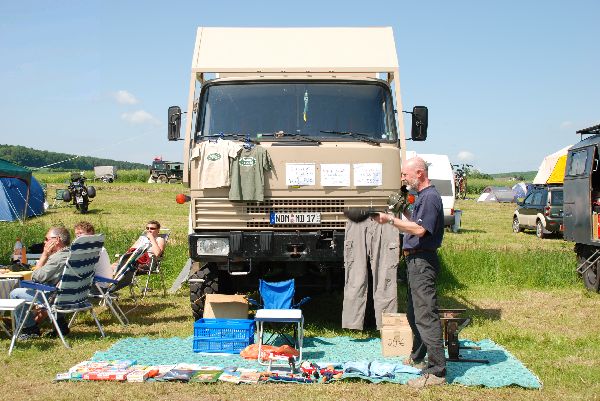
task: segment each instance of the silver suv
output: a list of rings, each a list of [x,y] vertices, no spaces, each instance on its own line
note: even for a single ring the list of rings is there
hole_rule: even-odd
[[[512,228],[516,234],[524,229],[535,229],[536,234],[539,238],[543,238],[552,233],[562,234],[563,230],[563,186],[557,187],[546,187],[533,189],[525,198],[522,202],[518,202],[518,206],[513,215],[513,221]]]

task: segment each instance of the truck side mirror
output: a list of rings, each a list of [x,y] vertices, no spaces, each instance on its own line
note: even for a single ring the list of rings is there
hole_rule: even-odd
[[[178,106],[171,106],[168,110],[168,141],[176,141],[180,139],[181,114],[181,108]]]
[[[412,118],[411,139],[414,141],[425,141],[427,137],[428,117],[428,111],[427,107],[423,106],[414,106],[412,114]]]

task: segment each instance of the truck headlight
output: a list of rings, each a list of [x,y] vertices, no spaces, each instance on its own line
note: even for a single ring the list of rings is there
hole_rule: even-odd
[[[229,238],[201,238],[197,240],[197,255],[205,255],[228,256],[229,254]]]

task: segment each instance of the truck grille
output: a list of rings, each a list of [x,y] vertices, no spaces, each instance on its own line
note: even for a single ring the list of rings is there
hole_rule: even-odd
[[[346,207],[371,207],[377,210],[385,210],[387,206],[387,196],[382,198],[360,197],[343,199],[321,198],[302,199],[286,198],[268,199],[263,202],[232,202],[225,198],[194,198],[195,224],[195,229],[220,230],[233,230],[250,231],[260,229],[268,229],[274,231],[296,230],[341,229],[345,228],[346,219],[343,212]],[[270,225],[270,212],[281,213],[321,213],[321,224],[292,224]]]

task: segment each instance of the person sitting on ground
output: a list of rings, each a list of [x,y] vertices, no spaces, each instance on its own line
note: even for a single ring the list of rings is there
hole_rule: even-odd
[[[44,246],[41,256],[36,265],[32,269],[32,281],[42,284],[56,286],[60,280],[69,256],[69,247],[71,240],[69,231],[63,227],[53,227],[48,230],[45,237]],[[26,339],[40,336],[40,330],[36,322],[34,314],[29,314],[25,321],[19,339]],[[35,290],[26,288],[16,288],[11,291],[10,296],[11,299],[23,299],[29,302],[32,301],[35,294]],[[28,309],[29,305],[23,304],[15,310],[15,314],[17,325],[19,325]],[[63,334],[66,335],[70,332],[68,324],[63,315],[59,314],[57,320],[59,326]],[[52,330],[51,335],[57,336],[56,330]]]
[[[114,269],[110,262],[109,254],[103,246],[100,252],[99,260],[95,268],[95,276],[98,276],[106,278],[112,278],[114,273]],[[85,221],[81,221],[74,226],[75,237],[78,238],[85,235],[94,235],[95,231],[94,226],[89,222]],[[100,283],[101,286],[104,287],[108,286],[108,283]]]

